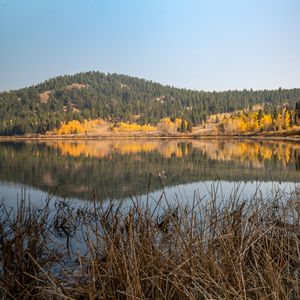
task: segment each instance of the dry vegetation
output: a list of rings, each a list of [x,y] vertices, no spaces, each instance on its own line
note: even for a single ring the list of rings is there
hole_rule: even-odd
[[[0,285],[2,298],[23,299],[195,299],[300,299],[300,243],[299,190],[285,196],[280,193],[274,194],[272,199],[262,199],[258,192],[250,201],[242,201],[237,191],[233,191],[231,197],[226,201],[217,200],[215,191],[213,189],[209,199],[202,199],[196,193],[188,206],[168,204],[163,193],[160,199],[148,201],[142,204],[135,200],[123,206],[118,202],[101,203],[96,201],[91,205],[83,208],[71,206],[64,202],[55,203],[53,207],[49,199],[43,208],[36,208],[21,201],[17,210],[10,210],[2,205],[0,225]],[[72,241],[80,245],[81,253],[77,254]]]
[[[67,89],[80,89],[88,87],[86,86],[88,85],[78,83],[74,83],[72,84],[68,86],[67,85]]]
[[[50,97],[51,93],[51,91],[46,91],[37,95],[41,98],[40,99],[41,103],[47,103]]]

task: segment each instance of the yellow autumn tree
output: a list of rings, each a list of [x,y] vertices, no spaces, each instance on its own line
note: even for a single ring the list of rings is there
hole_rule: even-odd
[[[134,132],[138,131],[139,132],[144,132],[155,131],[158,129],[154,126],[149,125],[140,125],[135,123],[131,124],[125,123],[126,122],[121,122],[117,124],[112,128],[113,132]]]
[[[291,115],[289,111],[287,111],[285,112],[284,125],[284,129],[289,129],[290,127],[291,119]]]
[[[259,129],[259,125],[258,118],[257,120],[258,114],[255,112],[254,112],[250,114],[251,118],[250,119],[249,126],[249,130],[247,131],[251,132],[255,132]]]
[[[174,121],[175,125],[176,124],[178,130],[180,128],[182,123],[182,119],[180,118],[176,118]]]
[[[78,134],[82,133],[93,132],[97,127],[105,124],[105,121],[101,119],[97,119],[93,120],[85,120],[82,122],[77,121],[79,120],[74,120],[67,122],[62,122],[60,127],[53,132],[53,133],[61,135],[70,134]]]
[[[222,122],[222,126],[218,126],[225,132],[233,132],[231,133],[238,132],[244,133],[247,132],[255,132],[259,130],[259,129],[264,130],[269,130],[272,128],[273,120],[271,115],[270,114],[266,114],[262,113],[259,117],[257,112],[253,112],[247,113],[241,112],[243,113],[239,113],[233,114],[228,117],[224,117]]]
[[[260,124],[260,128],[265,131],[273,129],[272,128],[272,118],[270,114],[265,114],[261,117]]]
[[[175,122],[171,122],[173,121],[169,118],[163,118],[165,119],[161,119],[158,125],[158,127],[162,132],[169,133],[173,133],[177,132],[178,127],[177,126]]]
[[[282,114],[279,114],[276,121],[276,125],[279,130],[281,130],[283,126],[283,121]]]
[[[85,131],[85,125],[80,123],[79,121],[75,120],[64,123],[62,123],[60,128],[57,130],[57,134],[62,135],[68,134],[72,134],[81,133]]]

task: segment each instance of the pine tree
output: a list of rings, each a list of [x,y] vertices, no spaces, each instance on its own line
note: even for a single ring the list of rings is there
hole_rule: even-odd
[[[194,123],[190,120],[188,120],[187,125],[187,131],[192,132],[193,124]]]

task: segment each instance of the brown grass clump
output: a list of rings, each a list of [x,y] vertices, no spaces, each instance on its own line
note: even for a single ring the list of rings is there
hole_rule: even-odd
[[[52,210],[48,204],[42,210],[23,204],[17,209],[15,217],[6,211],[1,218],[0,253],[0,284],[3,297],[22,299],[36,297],[43,299],[53,298],[62,299],[300,299],[300,225],[297,205],[300,200],[297,190],[286,198],[277,194],[270,200],[261,199],[258,193],[251,201],[241,201],[235,192],[227,202],[219,201],[214,197],[209,201],[202,199],[195,194],[189,205],[171,205],[163,201],[164,193],[159,200],[145,203],[135,200],[122,206],[119,202],[112,201],[108,203],[94,202],[94,205],[82,208],[69,205],[63,202],[56,204]]]
[[[2,299],[31,299],[35,297],[39,298],[44,286],[49,284],[53,284],[52,276],[49,274],[55,262],[59,261],[63,255],[64,249],[59,249],[59,245],[51,240],[51,233],[49,225],[49,218],[50,210],[48,205],[51,198],[48,198],[43,208],[37,208],[28,203],[23,199],[18,203],[16,209],[8,209],[3,203],[0,207],[0,288]]]

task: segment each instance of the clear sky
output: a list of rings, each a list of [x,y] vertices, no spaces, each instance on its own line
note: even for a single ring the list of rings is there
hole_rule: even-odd
[[[132,75],[175,86],[203,90],[284,88],[300,87],[300,0],[107,0],[0,0],[0,90],[14,89],[37,83],[54,76],[93,70]]]

